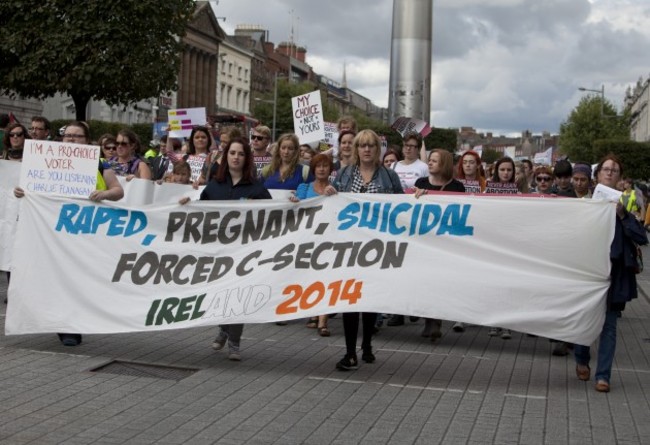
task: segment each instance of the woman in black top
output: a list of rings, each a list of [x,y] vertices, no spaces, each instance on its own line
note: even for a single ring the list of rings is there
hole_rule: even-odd
[[[440,149],[434,149],[430,154],[428,160],[429,176],[417,179],[414,185],[415,189],[415,197],[418,198],[427,192],[428,190],[456,192],[465,193],[465,186],[459,181],[453,178],[453,156],[450,152]]]
[[[233,200],[256,199],[271,199],[270,193],[255,177],[255,166],[251,149],[247,141],[241,138],[233,138],[225,151],[226,162],[221,162],[216,172],[200,195],[200,200]],[[241,361],[240,348],[240,341],[244,324],[231,324],[229,325],[220,325],[219,333],[212,345],[213,350],[221,350],[228,341],[230,360]]]
[[[465,186],[459,181],[453,178],[453,166],[454,168],[453,156],[450,152],[440,149],[435,149],[429,154],[428,161],[429,176],[417,179],[414,185],[415,189],[415,197],[418,198],[424,194],[428,193],[428,190],[454,192],[465,193]],[[436,319],[425,318],[425,325],[421,336],[430,338],[434,342],[442,336],[441,329],[442,320]]]

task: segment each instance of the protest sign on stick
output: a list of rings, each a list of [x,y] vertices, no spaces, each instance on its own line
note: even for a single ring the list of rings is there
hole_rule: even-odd
[[[431,133],[431,129],[428,123],[422,120],[412,118],[404,117],[400,117],[395,120],[391,126],[391,128],[398,132],[402,137],[407,133],[411,132],[415,132],[419,133],[424,137]]]
[[[325,125],[321,101],[320,90],[316,91],[292,98],[292,111],[294,122],[294,132],[298,137],[301,144],[319,141],[325,138]]]
[[[173,109],[168,111],[168,118],[170,129],[169,136],[173,138],[185,138],[189,137],[193,128],[200,125],[205,125],[207,121],[205,107],[201,107],[197,108]]]

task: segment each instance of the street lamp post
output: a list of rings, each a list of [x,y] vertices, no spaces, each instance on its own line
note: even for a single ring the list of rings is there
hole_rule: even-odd
[[[272,129],[272,141],[275,141],[276,137],[276,126],[277,104],[277,87],[278,75],[276,71],[274,78],[274,93],[273,100],[269,100],[263,99],[258,97],[254,98],[255,101],[269,103],[273,105]]]
[[[603,83],[600,90],[590,89],[582,87],[577,88],[579,91],[588,92],[593,92],[597,93],[601,95],[601,118],[604,117],[604,112],[605,92],[604,85]]]

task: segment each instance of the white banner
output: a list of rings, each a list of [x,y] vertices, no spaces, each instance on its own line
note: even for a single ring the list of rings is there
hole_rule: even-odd
[[[610,263],[609,248],[614,230],[615,206],[601,201],[455,195],[428,195],[416,200],[413,196],[342,194],[294,203],[278,201],[193,202],[185,206],[171,205],[138,208],[33,194],[23,199],[15,249],[6,325],[6,334],[58,332],[109,333],[186,328],[227,323],[257,323],[306,317],[335,312],[363,311],[423,316],[506,328],[582,344],[590,344],[602,329]],[[556,224],[560,213],[564,224]]]
[[[16,231],[18,217],[19,205],[20,200],[14,197],[13,190],[19,184],[21,162],[0,160],[0,271],[10,271],[11,263],[11,258]]]

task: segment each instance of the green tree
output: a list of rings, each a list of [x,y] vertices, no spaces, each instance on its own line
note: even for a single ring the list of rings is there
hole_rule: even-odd
[[[571,112],[566,121],[561,124],[560,129],[559,148],[562,153],[568,155],[571,160],[577,161],[596,162],[597,160],[594,151],[594,141],[602,139],[616,139],[629,140],[629,113],[625,112],[622,116],[618,116],[615,107],[607,100],[603,102],[600,96],[589,95],[582,98],[577,107]]]
[[[17,94],[27,97],[47,98],[57,93],[69,94],[74,101],[77,119],[85,120],[86,105],[92,99],[105,100],[111,105],[133,103],[175,89],[179,70],[182,45],[180,38],[184,33],[195,7],[194,0],[135,0],[125,1],[111,0],[80,2],[65,0],[42,0],[38,2],[15,2],[3,9],[0,19],[0,89],[6,94]]]
[[[286,78],[279,77],[277,83],[276,129],[275,139],[285,133],[294,133],[294,128],[291,98],[301,95],[309,93],[316,90],[316,86],[309,82],[296,83],[294,82],[288,82]],[[271,128],[273,119],[273,93],[269,93],[256,102],[253,108],[253,116],[265,125]],[[335,109],[327,104],[326,101],[322,101],[324,117],[325,121],[334,122],[338,119],[338,114]]]
[[[487,164],[491,164],[495,162],[499,159],[505,155],[493,149],[487,148],[482,150],[481,156],[481,160]]]

